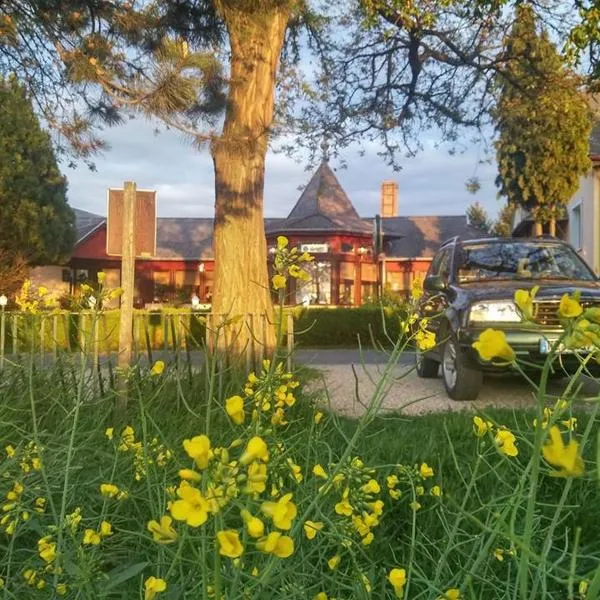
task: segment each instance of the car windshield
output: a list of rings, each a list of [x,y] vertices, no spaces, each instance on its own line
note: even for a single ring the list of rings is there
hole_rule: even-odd
[[[456,273],[459,283],[466,283],[471,281],[509,279],[550,279],[593,280],[594,276],[582,260],[569,246],[555,243],[531,242],[494,242],[496,243],[464,244],[457,255]]]

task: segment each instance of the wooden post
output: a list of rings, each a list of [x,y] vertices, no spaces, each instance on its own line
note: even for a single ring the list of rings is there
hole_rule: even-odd
[[[127,383],[128,371],[131,364],[132,350],[132,333],[135,263],[135,220],[136,198],[136,182],[124,182],[123,211],[122,253],[121,268],[121,287],[123,291],[121,298],[119,329],[119,344],[117,362],[118,375],[117,382],[117,391],[118,395],[117,410],[121,413],[126,407],[128,398],[127,393]]]
[[[4,365],[5,341],[5,317],[4,306],[2,306],[0,314],[0,370],[2,370]]]
[[[287,371],[290,372],[292,371],[292,358],[294,342],[294,330],[293,315],[289,312],[287,315]]]
[[[12,353],[15,357],[18,351],[17,324],[18,317],[17,313],[13,313],[12,320]]]
[[[555,218],[551,218],[549,222],[549,235],[556,237],[556,220]]]
[[[53,360],[55,363],[57,359],[58,349],[58,315],[53,313],[52,318],[52,327],[53,349]]]

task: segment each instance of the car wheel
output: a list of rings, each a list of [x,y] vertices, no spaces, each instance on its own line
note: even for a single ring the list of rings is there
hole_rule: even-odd
[[[449,397],[454,400],[474,400],[477,398],[483,383],[483,374],[481,370],[468,366],[464,356],[458,345],[454,336],[450,336],[446,341],[443,348],[442,357],[442,376],[445,388]]]
[[[435,378],[438,376],[440,363],[436,360],[429,358],[427,354],[417,349],[416,354],[416,369],[417,375],[421,378]]]

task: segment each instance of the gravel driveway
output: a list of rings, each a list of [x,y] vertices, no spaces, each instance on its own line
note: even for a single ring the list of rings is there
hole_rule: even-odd
[[[483,387],[478,400],[459,402],[449,399],[445,392],[441,378],[431,379],[420,379],[414,370],[414,356],[406,355],[400,358],[402,362],[395,366],[387,384],[381,391],[384,398],[381,406],[383,411],[398,411],[407,415],[415,415],[433,412],[467,410],[477,411],[489,406],[512,408],[534,407],[535,403],[533,390],[529,384],[517,376],[489,376],[485,378]],[[373,396],[377,382],[381,379],[385,366],[380,355],[363,357],[362,363],[357,353],[340,356],[340,361],[330,360],[317,365],[317,355],[313,362],[306,361],[311,367],[319,370],[323,378],[312,383],[312,389],[320,389],[325,385],[331,406],[337,413],[350,417],[357,417],[361,415]],[[549,386],[549,394],[558,398],[568,383],[567,379],[551,382]],[[590,380],[586,380],[581,393],[591,397],[600,393],[600,385]]]

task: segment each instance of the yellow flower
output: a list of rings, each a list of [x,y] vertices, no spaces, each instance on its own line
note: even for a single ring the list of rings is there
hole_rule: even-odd
[[[515,445],[516,438],[511,432],[505,429],[500,429],[496,432],[495,440],[501,451],[507,456],[514,457],[518,455],[518,450]]]
[[[439,600],[460,600],[460,597],[461,598],[459,589],[455,588],[451,588],[444,592],[443,596],[438,599]]]
[[[49,563],[53,562],[56,558],[56,543],[52,542],[50,536],[46,536],[38,540],[38,552],[40,556],[45,562]]]
[[[313,600],[328,600],[328,597],[326,593],[324,592],[319,592],[314,596]]]
[[[112,440],[113,438],[114,432],[114,428],[112,427],[105,429],[105,436],[109,439],[107,440]]]
[[[119,489],[116,485],[107,483],[100,484],[100,493],[106,497],[113,498],[118,495]]]
[[[177,490],[177,494],[180,499],[172,503],[170,507],[171,516],[176,520],[181,521],[185,521],[190,527],[198,527],[205,523],[207,519],[210,506],[208,501],[204,497],[200,491],[183,480]]]
[[[517,306],[523,315],[528,320],[533,320],[533,303],[536,295],[539,289],[539,286],[535,286],[529,290],[523,290],[521,289],[516,291],[514,297],[514,301]]]
[[[314,415],[313,419],[315,424],[319,424],[321,421],[323,417],[323,413],[319,411],[317,411]]]
[[[314,522],[307,519],[303,526],[306,537],[310,540],[314,539],[318,531],[320,531],[324,526],[324,522]]]
[[[286,236],[278,236],[277,239],[277,250],[281,250],[287,247],[289,242]]]
[[[441,490],[440,486],[436,485],[432,487],[430,491],[430,494],[437,497],[440,497],[442,493]]]
[[[404,587],[406,584],[406,570],[402,568],[395,568],[390,571],[388,578],[389,581],[393,587],[397,598],[402,598],[403,594]]]
[[[257,517],[253,516],[250,512],[246,510],[242,510],[241,515],[244,522],[249,535],[254,538],[261,538],[264,534],[264,524],[262,520]]]
[[[415,334],[415,339],[417,343],[419,349],[424,351],[432,349],[436,346],[436,338],[435,333],[427,331],[420,331]]]
[[[336,514],[347,516],[351,516],[353,513],[353,508],[347,499],[346,495],[340,502],[336,503],[335,507],[334,507]]]
[[[104,538],[113,535],[112,525],[108,522],[106,521],[102,521],[100,525],[100,536]]]
[[[242,554],[244,550],[239,538],[238,532],[234,530],[225,530],[217,532],[216,535],[220,554],[233,559],[238,558]]]
[[[486,433],[492,429],[492,423],[488,421],[484,421],[481,417],[477,416],[473,416],[473,428],[474,434],[478,437],[483,437]]]
[[[267,463],[269,459],[269,454],[267,445],[261,437],[256,436],[249,440],[249,441],[245,451],[240,460],[241,463],[246,465],[255,460],[259,459]]]
[[[154,541],[160,544],[169,544],[174,542],[178,539],[178,534],[172,526],[172,518],[167,515],[165,515],[160,518],[160,523],[154,520],[149,521],[146,528],[152,533]]]
[[[374,534],[371,532],[369,532],[361,541],[362,545],[366,546],[371,544],[374,539]]]
[[[272,554],[280,558],[286,558],[292,555],[294,551],[294,542],[291,537],[283,535],[279,532],[271,532],[265,537],[260,538],[256,543],[257,549],[264,553]]]
[[[276,502],[267,501],[262,503],[261,510],[263,513],[271,518],[275,526],[280,529],[287,530],[291,528],[293,519],[297,516],[297,506],[291,501],[292,497],[292,493],[288,493],[281,498]]]
[[[515,354],[512,348],[507,342],[505,332],[488,328],[481,333],[477,341],[471,345],[477,350],[480,356],[483,360],[490,361],[494,358],[501,358],[511,363],[515,358]]]
[[[554,467],[558,467],[560,469],[551,473],[552,476],[559,477],[579,477],[583,475],[584,471],[584,463],[582,458],[579,453],[579,445],[576,440],[571,439],[566,447],[564,444],[558,426],[552,426],[549,432],[550,439],[542,449],[542,453],[545,460]]]
[[[496,548],[493,553],[494,556],[498,561],[502,562],[504,559],[504,550],[500,548]]]
[[[312,472],[315,476],[326,479],[329,477],[323,467],[319,464],[317,464],[313,467]]]
[[[60,583],[58,584],[57,584],[55,589],[57,594],[61,596],[67,595],[66,594],[68,590],[67,585],[64,583]]]
[[[183,440],[183,447],[186,452],[195,462],[198,468],[205,469],[208,465],[209,461],[213,456],[210,439],[206,435],[194,436],[191,440],[187,439]]]
[[[167,588],[167,583],[165,580],[151,576],[146,580],[144,585],[145,591],[144,600],[154,600],[157,594],[166,590]]]
[[[84,534],[83,541],[83,545],[97,545],[101,543],[101,538],[98,533],[91,529],[85,529]]]
[[[97,280],[100,284],[104,283],[106,276],[107,275],[103,272],[98,272],[97,275]]]
[[[272,284],[274,289],[277,290],[285,288],[286,284],[286,280],[285,276],[278,274],[277,274],[272,277]]]
[[[202,475],[196,471],[192,469],[182,469],[177,472],[180,478],[187,481],[198,482],[202,480]]]
[[[244,401],[240,396],[236,395],[226,399],[226,412],[231,418],[234,423],[239,425],[243,423],[245,419],[244,406]]]
[[[409,503],[409,507],[415,512],[419,510],[422,506],[419,502],[415,501],[413,501]]]
[[[572,298],[566,293],[562,297],[559,306],[559,316],[566,318],[575,318],[582,314],[583,309],[579,303],[576,299]]]
[[[422,282],[420,278],[415,278],[413,281],[413,287],[411,291],[411,296],[414,300],[418,300],[422,297],[423,293],[423,286]]]
[[[577,427],[577,418],[572,417],[567,420],[562,420],[560,423],[570,431],[574,431]]]
[[[370,479],[367,483],[362,486],[362,491],[366,494],[378,494],[380,491],[380,486],[378,482],[374,479]]]
[[[426,464],[428,463],[422,463],[419,470],[419,474],[422,479],[433,477],[434,473],[433,469]]]
[[[327,561],[328,566],[330,570],[335,570],[339,566],[341,559],[340,555],[336,554]]]
[[[263,463],[255,463],[250,464],[248,467],[248,481],[246,489],[247,493],[260,493],[264,492],[266,488],[267,472],[267,465]]]
[[[416,486],[415,488],[415,492],[417,496],[421,496],[424,495],[425,491],[423,486]]]
[[[164,371],[165,367],[165,363],[161,360],[157,360],[152,367],[150,373],[152,376],[156,376],[161,375]]]
[[[7,445],[5,448],[6,453],[8,458],[12,458],[15,456],[16,452],[13,446],[11,445]]]

